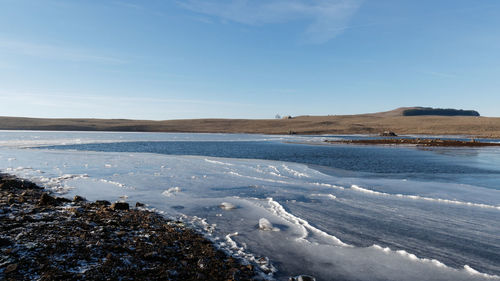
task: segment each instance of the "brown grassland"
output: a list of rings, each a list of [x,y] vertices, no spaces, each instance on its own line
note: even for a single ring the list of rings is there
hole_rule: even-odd
[[[368,114],[347,115],[311,116],[299,116],[289,119],[192,119],[159,121],[118,119],[53,119],[10,117],[0,117],[0,130],[54,130],[77,131],[115,131],[138,132],[188,132],[211,133],[250,133],[273,134],[376,134],[388,130],[400,134],[457,135],[465,135],[477,137],[500,138],[500,118],[495,117],[449,116],[403,116],[402,111],[408,108],[400,108],[392,111]]]

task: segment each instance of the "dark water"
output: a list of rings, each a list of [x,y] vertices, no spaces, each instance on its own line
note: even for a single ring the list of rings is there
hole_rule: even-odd
[[[313,145],[272,141],[263,142],[256,141],[156,141],[154,142],[132,142],[102,143],[56,146],[44,147],[51,149],[65,149],[107,152],[142,152],[175,155],[190,155],[233,158],[275,160],[307,164],[325,173],[338,173],[342,171],[350,171],[373,177],[443,180],[448,182],[451,178],[454,182],[470,183],[470,175],[474,175],[474,184],[489,188],[500,189],[500,171],[497,166],[480,164],[481,155],[490,151],[495,151],[488,148],[431,148],[421,149],[413,147],[376,146],[354,145]]]

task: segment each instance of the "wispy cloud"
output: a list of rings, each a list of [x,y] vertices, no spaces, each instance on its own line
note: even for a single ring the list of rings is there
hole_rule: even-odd
[[[13,66],[4,62],[0,61],[0,69],[10,69],[14,68]]]
[[[0,38],[0,50],[8,51],[9,52],[24,55],[48,59],[54,59],[70,61],[83,62],[83,61],[90,62],[105,63],[118,64],[125,63],[125,61],[116,57],[99,55],[89,51],[76,48],[46,44],[37,43],[25,41],[8,39],[6,38]]]
[[[308,42],[313,43],[322,43],[334,38],[346,29],[349,20],[361,6],[363,0],[256,0],[186,0],[178,2],[181,7],[198,13],[217,17],[225,21],[230,21],[248,25],[259,25],[290,22],[290,21],[305,20],[309,22],[303,34]]]
[[[225,101],[221,101],[201,99],[183,99],[173,98],[151,97],[138,97],[118,95],[95,95],[72,93],[59,93],[53,94],[22,92],[0,92],[0,101],[5,100],[30,101],[32,104],[35,100],[37,103],[42,102],[43,105],[49,105],[65,107],[69,104],[83,106],[94,106],[97,104],[128,104],[132,105],[145,104],[185,104],[183,105],[190,104],[207,106],[207,105],[230,106],[249,106],[254,104]]]
[[[437,77],[444,78],[455,78],[458,77],[454,74],[441,72],[429,71],[424,71],[421,73]]]
[[[126,97],[118,95],[92,95],[80,93],[57,93],[53,94],[40,92],[0,91],[0,103],[5,108],[0,115],[5,116],[13,116],[59,118],[74,118],[78,117],[87,118],[115,118],[148,119],[155,120],[201,118],[212,117],[223,117],[237,116],[236,112],[242,112],[250,107],[256,105],[227,101],[199,99],[181,99],[158,96],[144,97]]]
[[[114,1],[113,4],[124,7],[137,10],[144,10],[144,7],[138,4],[134,3],[127,2],[121,1]]]
[[[109,3],[103,0],[101,4],[104,6],[109,6],[109,4],[113,5],[114,7],[118,7],[135,11],[135,12],[152,15],[155,16],[159,16],[163,17],[167,15],[160,9],[154,8],[154,5],[147,5],[154,1],[128,1],[124,0],[122,1],[114,1],[110,3]]]

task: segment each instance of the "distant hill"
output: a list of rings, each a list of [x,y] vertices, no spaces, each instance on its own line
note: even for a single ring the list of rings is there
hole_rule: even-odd
[[[302,134],[378,134],[385,131],[392,131],[399,135],[410,134],[439,135],[465,135],[500,138],[500,118],[484,117],[479,117],[479,112],[451,109],[436,109],[421,107],[403,107],[391,111],[375,113],[352,115],[306,116],[296,116],[290,119],[202,119],[157,121],[145,120],[103,119],[44,119],[36,118],[0,117],[0,130],[46,130],[69,131],[116,131],[139,132],[182,132],[205,133],[246,133],[269,134],[287,134],[291,133]],[[451,118],[447,116],[456,116]]]
[[[440,116],[480,116],[480,115],[477,111],[473,110],[451,109],[432,108],[428,107],[417,107],[413,108],[405,109],[401,112],[403,116],[423,116],[427,115]]]

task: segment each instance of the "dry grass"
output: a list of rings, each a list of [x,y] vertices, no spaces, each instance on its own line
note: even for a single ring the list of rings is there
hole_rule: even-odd
[[[260,119],[256,120],[242,119],[201,119],[156,121],[116,119],[49,119],[6,117],[0,117],[0,129],[7,130],[57,130],[80,131],[130,131],[153,132],[186,132],[241,133],[286,134],[293,132],[300,134],[377,134],[388,129],[400,134],[461,135],[496,138],[500,138],[500,118],[482,117],[455,117],[433,116],[401,116],[401,108],[393,111],[370,114],[330,116],[301,116],[290,119]]]

